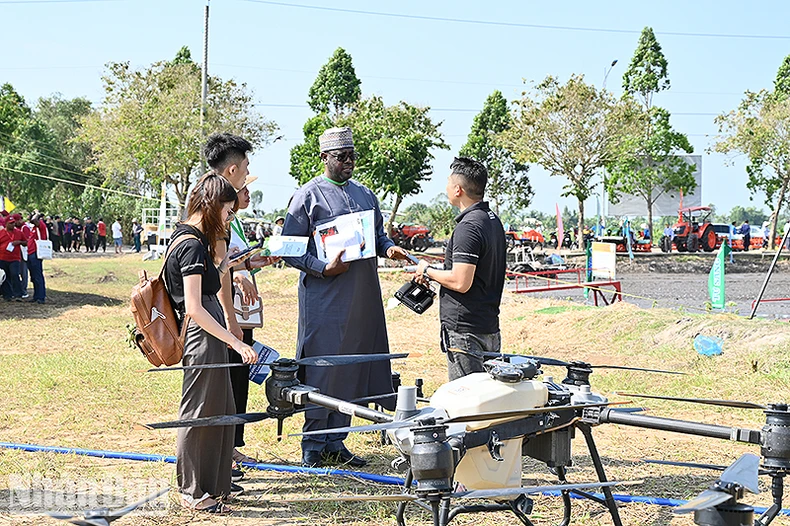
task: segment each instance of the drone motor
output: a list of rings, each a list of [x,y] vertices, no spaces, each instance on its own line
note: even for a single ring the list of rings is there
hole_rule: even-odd
[[[447,439],[447,425],[434,425],[432,426],[419,426],[410,429],[414,436],[414,443],[412,447],[410,459],[411,468],[414,478],[417,482],[416,494],[421,495],[426,495],[450,493],[453,489],[453,479],[455,472],[456,459],[452,448]]]

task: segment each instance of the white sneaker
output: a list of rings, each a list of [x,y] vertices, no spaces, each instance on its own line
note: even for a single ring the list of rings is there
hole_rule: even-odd
[[[25,299],[29,297],[29,294],[28,293],[24,293],[22,296],[23,299]]]

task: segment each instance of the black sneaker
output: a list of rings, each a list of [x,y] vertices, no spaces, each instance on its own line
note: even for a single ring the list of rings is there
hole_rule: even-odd
[[[243,471],[239,469],[232,469],[231,472],[231,478],[232,482],[236,482],[241,481],[244,477],[245,475]]]
[[[234,483],[232,483],[230,488],[229,497],[233,498],[237,497],[243,493],[244,493],[244,488],[241,486]]]

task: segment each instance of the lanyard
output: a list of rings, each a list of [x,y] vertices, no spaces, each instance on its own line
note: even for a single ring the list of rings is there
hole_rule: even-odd
[[[244,244],[245,248],[248,248],[249,246],[247,242],[246,237],[244,234],[243,228],[240,223],[238,219],[234,217],[232,224],[231,222],[231,227]]]

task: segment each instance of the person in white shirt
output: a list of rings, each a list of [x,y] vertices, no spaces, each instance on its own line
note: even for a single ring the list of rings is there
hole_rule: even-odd
[[[111,226],[112,233],[113,237],[115,252],[117,254],[122,254],[122,227],[120,222],[120,218],[117,218],[115,222]]]
[[[285,218],[281,216],[280,216],[276,218],[275,223],[272,230],[272,235],[277,236],[278,236],[282,235],[284,220],[285,222]]]

